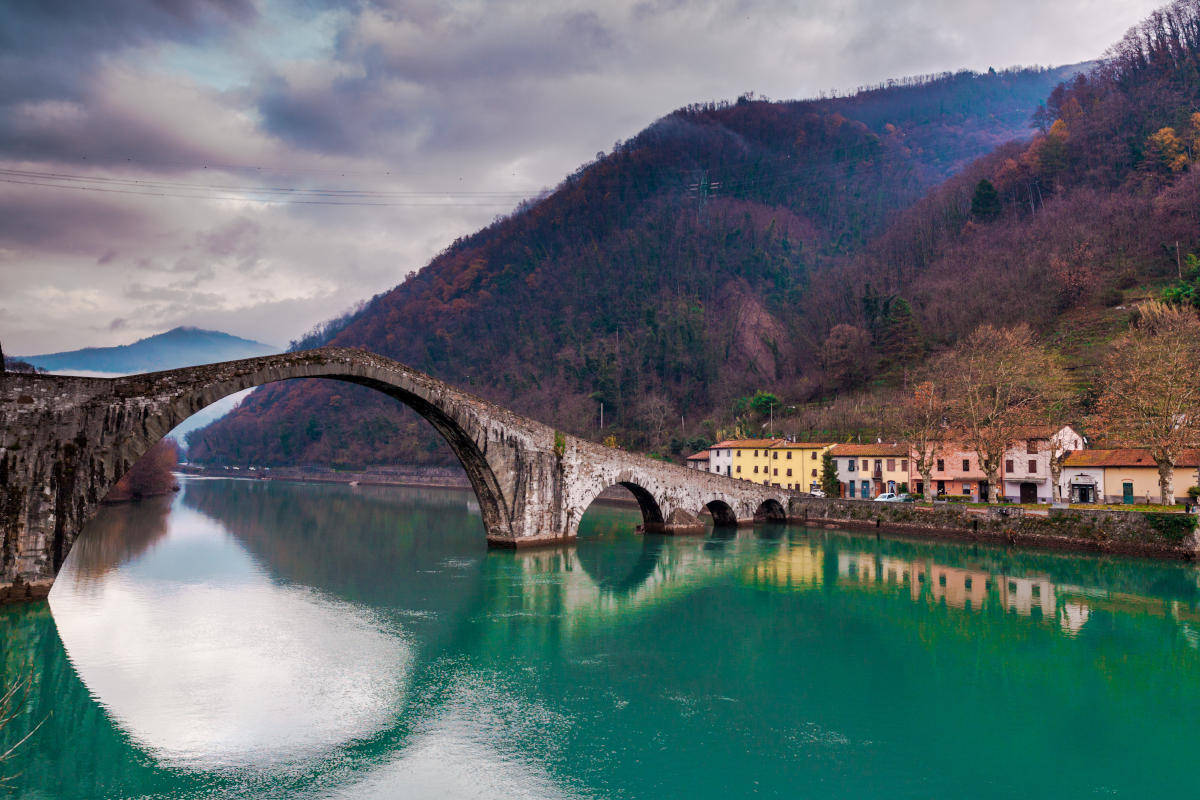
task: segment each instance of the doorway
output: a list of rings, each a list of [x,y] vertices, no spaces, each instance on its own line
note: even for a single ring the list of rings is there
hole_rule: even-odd
[[[1020,502],[1023,504],[1029,504],[1036,503],[1038,499],[1037,494],[1037,488],[1036,484],[1029,482],[1022,482],[1019,487]]]

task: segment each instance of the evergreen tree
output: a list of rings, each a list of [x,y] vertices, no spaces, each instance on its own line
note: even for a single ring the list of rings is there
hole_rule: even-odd
[[[919,358],[923,351],[922,336],[910,305],[903,297],[895,297],[889,302],[887,313],[882,323],[879,349],[893,362],[909,362]]]
[[[820,485],[827,497],[837,497],[840,493],[840,483],[838,479],[836,468],[836,463],[829,450],[826,450],[822,457],[820,477]]]
[[[980,180],[976,186],[971,205],[971,212],[974,217],[984,221],[989,221],[998,217],[1002,209],[999,195],[995,187],[990,180],[985,178]]]

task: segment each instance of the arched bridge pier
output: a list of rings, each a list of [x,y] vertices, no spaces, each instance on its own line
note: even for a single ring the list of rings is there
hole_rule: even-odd
[[[368,386],[413,408],[439,431],[460,461],[477,495],[489,545],[501,547],[559,544],[574,541],[582,515],[601,490],[618,484],[629,488],[640,504],[647,532],[682,533],[703,531],[702,514],[711,514],[715,524],[749,524],[756,520],[781,519],[789,507],[790,492],[676,466],[572,437],[384,357],[356,349],[325,348],[111,379],[0,373],[0,588],[19,583],[49,585],[81,530],[118,479],[160,438],[197,411],[234,392],[282,380],[323,377]]]

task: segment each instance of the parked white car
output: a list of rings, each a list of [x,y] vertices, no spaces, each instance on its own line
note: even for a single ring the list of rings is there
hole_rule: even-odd
[[[810,490],[809,494],[814,497],[821,498],[826,498],[826,493],[822,489],[818,488],[814,488]]]
[[[879,502],[902,502],[899,494],[892,492],[886,492],[880,494],[874,498],[874,501]]]

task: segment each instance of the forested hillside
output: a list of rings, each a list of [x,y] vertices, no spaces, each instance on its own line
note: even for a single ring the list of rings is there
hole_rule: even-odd
[[[1121,315],[1102,311],[1148,283],[1163,283],[1197,245],[1196,140],[1190,116],[1198,107],[1196,4],[1191,0],[1140,27],[1084,76],[1071,69],[951,75],[864,90],[851,97],[780,103],[754,98],[678,110],[569,177],[552,194],[454,245],[417,274],[301,343],[361,346],[389,355],[572,432],[648,449],[714,435],[731,423],[738,398],[762,388],[798,405],[901,380],[906,369],[983,321],[1028,321],[1069,348],[1080,345],[1070,322],[1078,317],[1092,339],[1104,337]],[[316,382],[261,389],[232,416],[195,436],[192,459],[233,462],[362,464],[445,459],[426,426],[388,401],[350,387]],[[606,430],[598,430],[599,404],[604,403]]]

